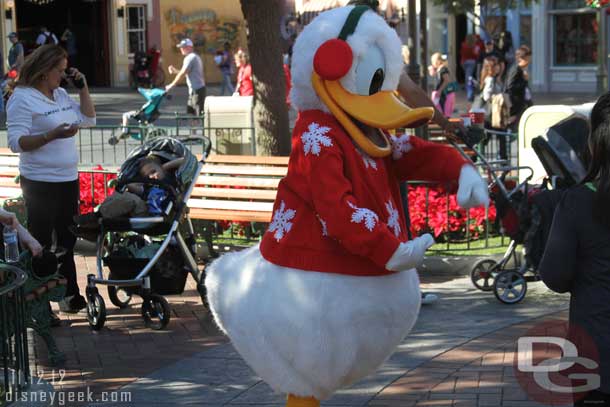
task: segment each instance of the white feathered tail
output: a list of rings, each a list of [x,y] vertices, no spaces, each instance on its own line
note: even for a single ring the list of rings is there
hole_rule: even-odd
[[[420,295],[418,274],[413,270],[382,277],[362,277],[305,271],[277,266],[265,260],[256,246],[243,251],[224,255],[213,263],[206,271],[206,285],[210,307],[219,326],[231,339],[236,349],[257,374],[277,392],[325,399],[338,389],[347,386],[371,373],[385,361],[414,325],[420,308]]]

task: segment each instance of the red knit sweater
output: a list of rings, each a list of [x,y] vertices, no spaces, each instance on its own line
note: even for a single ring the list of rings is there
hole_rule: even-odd
[[[261,242],[260,249],[264,258],[277,265],[305,270],[365,276],[390,274],[385,265],[401,242],[407,241],[404,216],[399,189],[399,181],[420,180],[447,182],[455,185],[465,161],[455,149],[408,136],[392,137],[393,154],[383,159],[375,159],[360,151],[333,116],[318,110],[300,112],[293,132],[292,147],[287,176],[280,182],[271,223]]]

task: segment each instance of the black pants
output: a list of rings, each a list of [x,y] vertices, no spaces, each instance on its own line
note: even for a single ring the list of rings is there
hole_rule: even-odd
[[[30,180],[21,175],[20,182],[25,201],[28,225],[28,229],[44,248],[51,249],[55,242],[55,251],[58,256],[58,272],[68,280],[66,296],[79,295],[74,257],[74,246],[77,239],[69,229],[74,223],[73,217],[78,214],[79,186],[78,180],[67,182],[61,182],[55,183]]]

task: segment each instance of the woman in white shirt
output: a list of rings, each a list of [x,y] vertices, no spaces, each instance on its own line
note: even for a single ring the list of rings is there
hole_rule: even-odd
[[[64,312],[77,312],[86,307],[86,300],[79,294],[73,252],[76,239],[69,229],[73,222],[73,216],[78,213],[79,186],[78,181],[78,152],[74,137],[79,127],[95,125],[95,111],[84,75],[74,68],[67,69],[67,54],[59,45],[42,45],[26,58],[7,106],[8,144],[12,151],[20,153],[19,171],[22,190],[26,205],[29,231],[44,247],[51,247],[55,236],[58,255],[59,272],[68,279],[66,299],[60,306]],[[76,103],[60,85],[61,80],[66,77],[78,88],[80,103]]]

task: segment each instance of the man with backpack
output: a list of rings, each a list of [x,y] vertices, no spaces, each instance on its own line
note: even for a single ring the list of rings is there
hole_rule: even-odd
[[[56,36],[51,32],[50,32],[46,26],[41,26],[40,29],[40,33],[37,38],[36,41],[37,46],[40,46],[48,44],[58,44],[59,42]]]

